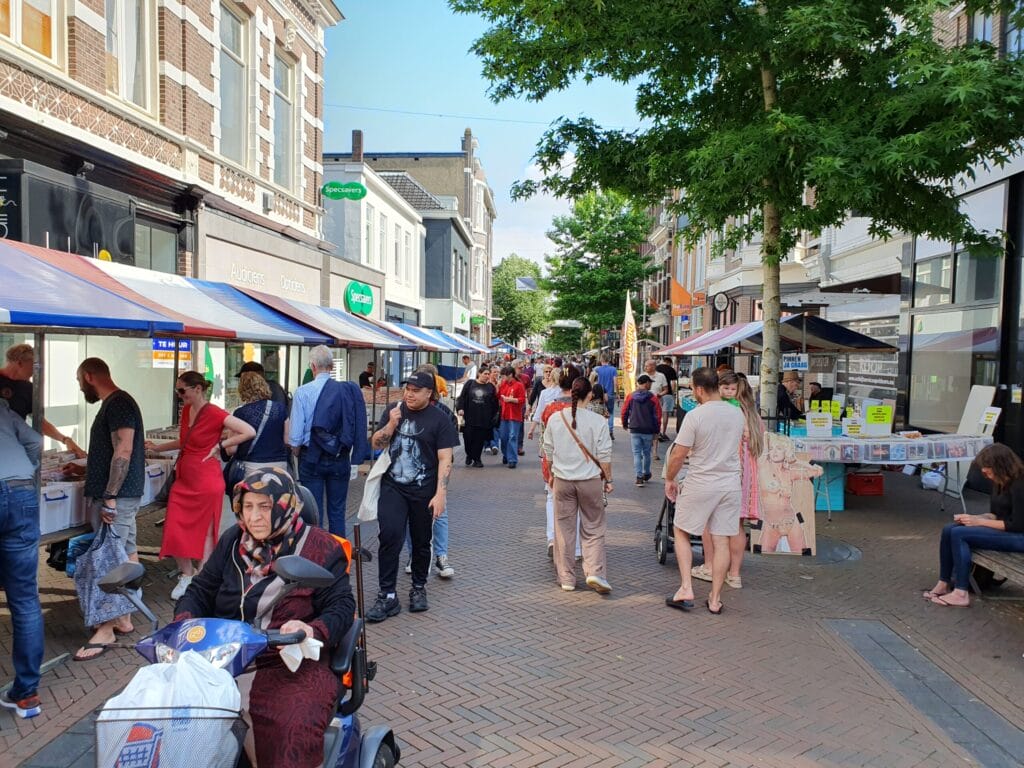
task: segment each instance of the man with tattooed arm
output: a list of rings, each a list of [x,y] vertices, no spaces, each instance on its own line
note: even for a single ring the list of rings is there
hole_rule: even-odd
[[[101,522],[111,524],[115,533],[120,537],[130,560],[137,562],[136,520],[145,482],[144,428],[140,409],[135,400],[113,382],[107,364],[99,358],[87,358],[80,365],[77,372],[78,383],[87,403],[102,402],[91,427],[84,490],[87,506],[87,516],[95,529],[100,527]],[[94,628],[92,638],[72,657],[79,662],[97,658],[107,650],[105,644],[115,642],[115,632],[124,634],[133,631],[130,614],[125,614]]]

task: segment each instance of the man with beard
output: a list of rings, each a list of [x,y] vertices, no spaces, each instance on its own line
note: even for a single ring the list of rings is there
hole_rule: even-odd
[[[445,512],[448,481],[452,465],[453,449],[458,443],[458,432],[445,413],[431,405],[435,390],[434,376],[424,371],[416,371],[401,383],[405,386],[402,402],[393,404],[386,409],[378,429],[370,439],[374,450],[389,450],[391,457],[391,466],[381,479],[378,513],[379,536],[378,569],[379,592],[374,604],[366,614],[367,621],[379,622],[398,614],[402,608],[395,594],[400,552],[408,529],[412,545],[412,588],[409,595],[409,612],[428,611],[426,583],[430,567],[432,523]]]
[[[102,401],[91,428],[84,489],[89,519],[96,530],[103,523],[110,524],[123,543],[129,559],[138,563],[136,539],[136,517],[143,491],[145,472],[144,432],[141,412],[135,400],[113,382],[107,364],[99,358],[86,358],[77,369],[78,383],[86,401],[91,404]],[[86,661],[99,657],[115,639],[115,629],[122,633],[134,631],[128,613],[97,626],[92,637],[72,658],[76,661]]]
[[[465,447],[467,467],[483,468],[481,457],[483,448],[497,421],[499,409],[496,390],[490,382],[490,371],[481,368],[475,380],[465,384],[456,403],[457,414],[463,419],[463,438]]]

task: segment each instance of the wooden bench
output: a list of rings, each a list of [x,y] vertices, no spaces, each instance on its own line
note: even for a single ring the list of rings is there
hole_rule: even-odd
[[[1020,553],[985,550],[972,550],[972,562],[990,570],[998,576],[1005,577],[1008,581],[1024,587],[1024,553]],[[972,587],[977,595],[983,595],[971,575]],[[1022,599],[1008,597],[1004,599]]]

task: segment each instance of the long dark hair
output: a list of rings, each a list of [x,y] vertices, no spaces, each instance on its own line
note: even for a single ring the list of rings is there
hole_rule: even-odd
[[[987,468],[991,470],[993,475],[993,484],[997,493],[1002,493],[1015,481],[1024,475],[1024,463],[1013,450],[1004,444],[995,443],[981,450],[975,458],[974,463],[980,468]]]
[[[572,365],[566,365],[559,370],[558,377],[558,384],[561,390],[566,391],[571,389],[576,379],[582,376],[581,370]]]
[[[572,406],[572,428],[576,430],[576,418],[578,403],[586,399],[592,390],[591,384],[587,378],[580,376],[575,379],[571,384]]]

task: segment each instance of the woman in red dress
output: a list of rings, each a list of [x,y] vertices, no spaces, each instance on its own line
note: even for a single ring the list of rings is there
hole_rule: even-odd
[[[189,371],[180,376],[176,384],[176,393],[184,404],[180,422],[179,440],[157,445],[147,442],[147,449],[163,452],[177,449],[181,451],[176,467],[176,478],[169,495],[160,557],[174,557],[180,574],[178,582],[171,595],[174,600],[183,595],[196,571],[194,561],[205,561],[219,533],[219,523],[225,490],[222,468],[219,459],[221,449],[239,445],[255,437],[255,429],[249,424],[206,400],[205,394],[210,384],[199,372]]]

